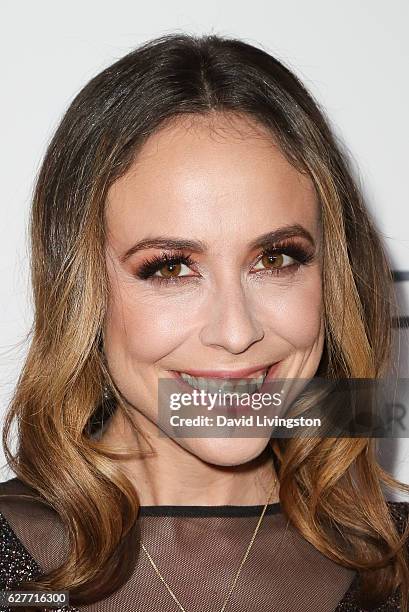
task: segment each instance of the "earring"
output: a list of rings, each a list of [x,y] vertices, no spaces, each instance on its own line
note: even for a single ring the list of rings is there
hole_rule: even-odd
[[[103,389],[103,396],[105,400],[109,400],[110,398],[110,394],[108,385],[104,384]]]

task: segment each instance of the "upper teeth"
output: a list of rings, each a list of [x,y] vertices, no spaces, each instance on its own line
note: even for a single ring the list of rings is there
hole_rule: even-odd
[[[195,389],[213,393],[220,391],[224,393],[237,393],[240,395],[244,393],[249,394],[259,391],[265,379],[267,373],[267,369],[262,375],[249,379],[230,379],[199,377],[194,377],[183,372],[179,372],[182,379]]]

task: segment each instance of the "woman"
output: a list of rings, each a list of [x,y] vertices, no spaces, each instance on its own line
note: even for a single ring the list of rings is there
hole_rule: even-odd
[[[32,271],[35,317],[30,349],[7,416],[4,434],[6,458],[16,477],[1,485],[2,588],[69,591],[71,609],[84,610],[328,610],[354,610],[383,605],[382,610],[407,609],[409,585],[406,524],[409,503],[386,502],[381,486],[409,491],[378,465],[373,439],[344,437],[284,437],[211,435],[175,436],[159,413],[158,390],[168,385],[199,390],[219,382],[261,386],[274,380],[380,378],[391,364],[392,291],[390,268],[379,237],[324,115],[299,81],[285,66],[263,51],[241,41],[214,36],[166,35],[143,45],[93,78],[74,99],[50,143],[37,181],[31,216]],[[18,423],[18,447],[14,455],[8,442],[13,421]]]

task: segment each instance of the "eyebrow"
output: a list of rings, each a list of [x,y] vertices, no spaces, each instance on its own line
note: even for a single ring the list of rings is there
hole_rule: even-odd
[[[174,237],[161,236],[157,236],[140,240],[131,247],[120,257],[120,261],[123,263],[133,255],[139,251],[152,248],[156,248],[166,250],[189,250],[196,253],[203,254],[208,250],[208,245],[204,242],[200,240],[192,240]],[[302,237],[315,246],[315,242],[309,231],[299,224],[293,224],[284,226],[263,234],[248,244],[250,250],[257,248],[261,249],[265,249],[269,248],[278,242],[291,238],[298,237]]]

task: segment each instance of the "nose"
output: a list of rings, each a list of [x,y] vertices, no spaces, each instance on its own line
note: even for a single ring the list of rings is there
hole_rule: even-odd
[[[200,339],[203,345],[223,348],[233,354],[239,354],[245,351],[253,344],[261,340],[264,336],[263,326],[255,317],[251,302],[245,294],[240,283],[229,284],[229,287],[225,283],[223,288],[219,287],[207,305],[207,316],[205,325],[201,328]]]

